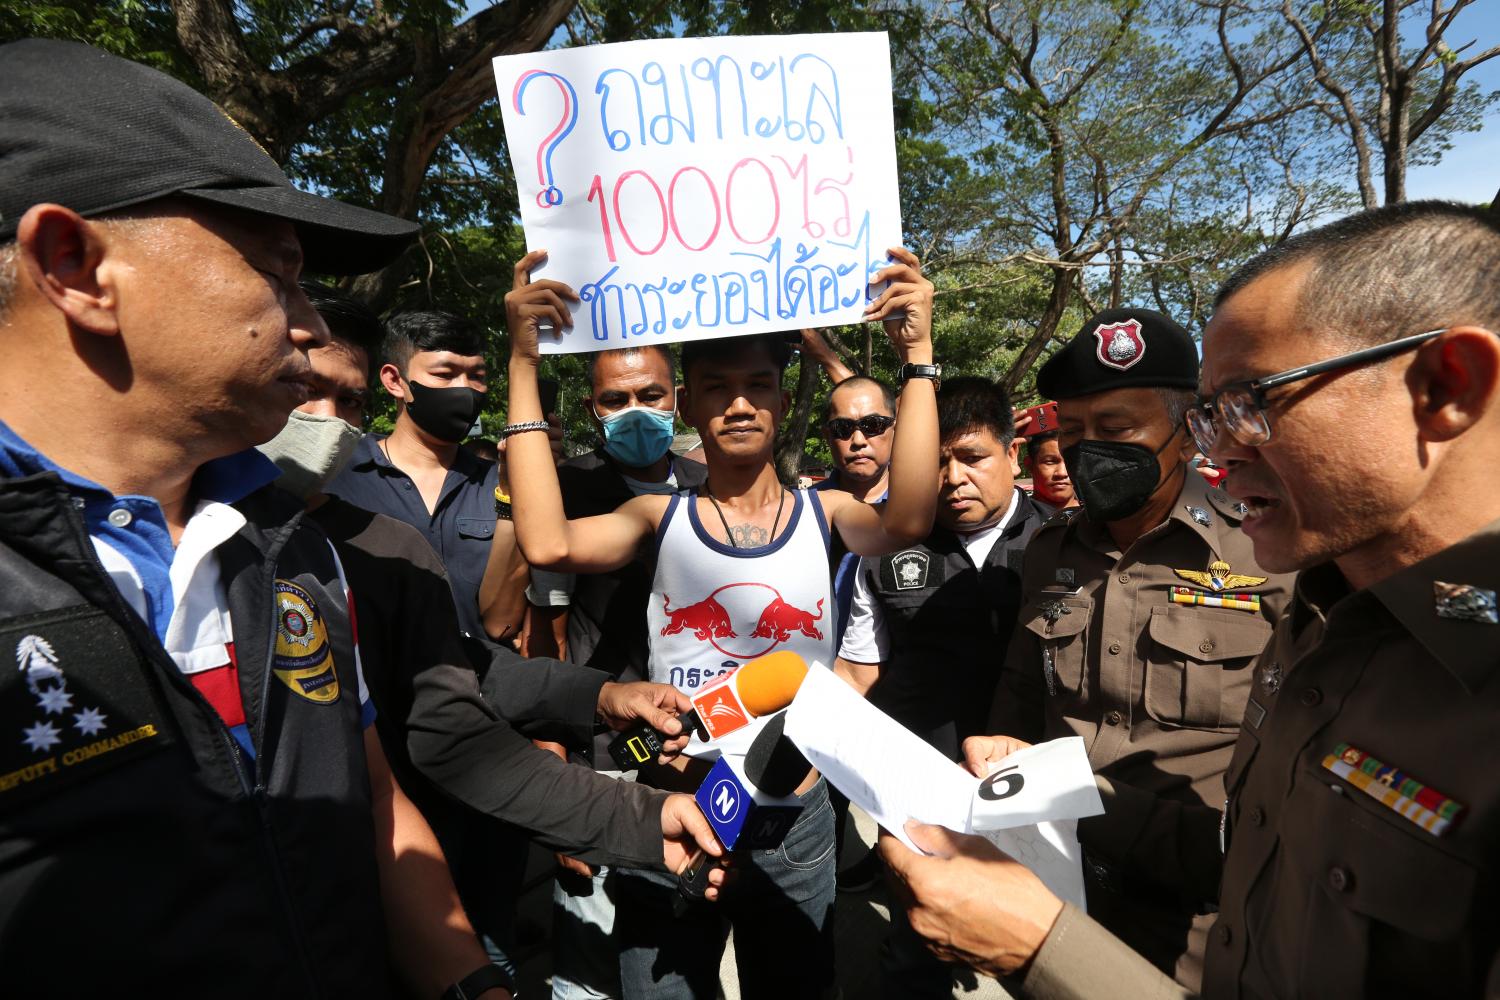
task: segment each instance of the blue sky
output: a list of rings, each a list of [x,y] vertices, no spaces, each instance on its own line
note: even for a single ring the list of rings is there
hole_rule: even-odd
[[[1408,174],[1408,197],[1412,199],[1424,198],[1448,198],[1461,201],[1486,202],[1492,199],[1500,188],[1500,107],[1492,107],[1481,131],[1459,136],[1454,146],[1436,166],[1413,168]],[[1454,41],[1476,39],[1475,51],[1500,43],[1500,3],[1495,0],[1481,0],[1461,14],[1455,23],[1456,32],[1451,36]],[[1476,81],[1486,93],[1500,88],[1500,56],[1471,71],[1464,79]]]
[[[1408,199],[1441,198],[1472,202],[1489,202],[1500,188],[1500,102],[1491,108],[1481,131],[1457,136],[1454,146],[1437,165],[1411,168],[1407,180]],[[1475,38],[1474,52],[1500,43],[1500,0],[1480,0],[1460,14],[1448,38],[1457,45]],[[1496,57],[1466,75],[1465,80],[1475,81],[1486,93],[1500,88],[1500,57]],[[488,4],[489,0],[466,0],[470,13]],[[553,44],[565,43],[560,37]]]

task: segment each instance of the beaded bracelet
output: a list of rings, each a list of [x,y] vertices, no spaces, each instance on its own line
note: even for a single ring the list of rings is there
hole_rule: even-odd
[[[508,438],[517,434],[532,431],[544,431],[549,430],[551,425],[546,420],[538,420],[504,426],[500,432],[500,438]]]
[[[512,520],[512,510],[511,499],[498,485],[494,491],[495,507],[495,512],[497,519]]]

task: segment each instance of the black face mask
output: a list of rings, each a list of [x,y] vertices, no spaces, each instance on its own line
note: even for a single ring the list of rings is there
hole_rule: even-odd
[[[407,412],[417,427],[440,440],[453,443],[462,442],[480,412],[486,394],[465,386],[451,387],[431,387],[408,379],[413,399],[407,406]]]
[[[1157,490],[1161,472],[1158,456],[1178,439],[1175,433],[1155,453],[1143,445],[1084,439],[1064,450],[1062,454],[1077,495],[1092,522],[1109,522],[1123,520],[1139,512]]]

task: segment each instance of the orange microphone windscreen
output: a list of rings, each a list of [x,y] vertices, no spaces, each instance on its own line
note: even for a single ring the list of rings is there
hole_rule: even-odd
[[[801,656],[793,652],[784,650],[770,653],[747,663],[733,674],[736,690],[743,705],[752,717],[765,716],[784,709],[791,703],[808,671],[808,666]]]

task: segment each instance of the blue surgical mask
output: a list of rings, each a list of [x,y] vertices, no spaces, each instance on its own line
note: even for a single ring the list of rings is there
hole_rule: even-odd
[[[605,452],[623,466],[638,469],[649,467],[668,453],[674,436],[675,424],[673,411],[641,406],[632,406],[599,417],[603,431]]]

